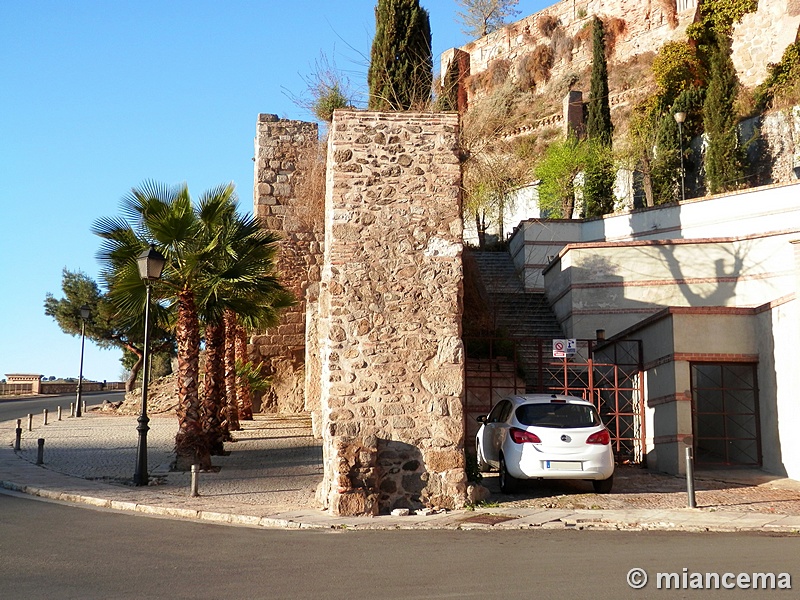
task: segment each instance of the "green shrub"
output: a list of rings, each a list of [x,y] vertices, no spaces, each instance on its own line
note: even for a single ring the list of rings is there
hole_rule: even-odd
[[[779,63],[769,63],[768,68],[768,75],[764,82],[756,88],[754,101],[757,109],[763,110],[774,104],[775,97],[790,96],[790,103],[796,102],[800,97],[800,39],[787,47]]]
[[[659,51],[653,61],[652,67],[655,80],[661,94],[670,102],[683,91],[691,87],[700,85],[702,81],[702,66],[693,47],[685,42],[667,42]]]

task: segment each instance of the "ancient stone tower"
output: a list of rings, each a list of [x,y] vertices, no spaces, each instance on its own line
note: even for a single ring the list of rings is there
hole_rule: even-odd
[[[464,357],[461,339],[462,285],[462,223],[460,213],[460,164],[457,151],[458,119],[457,114],[337,112],[329,133],[324,218],[324,258],[320,253],[321,233],[301,218],[297,190],[303,188],[298,157],[309,150],[317,132],[311,125],[262,115],[258,118],[256,208],[270,229],[285,232],[280,269],[302,302],[290,312],[275,334],[253,338],[257,352],[274,366],[281,382],[272,392],[278,407],[304,407],[315,415],[315,430],[323,439],[325,476],[317,498],[335,514],[372,514],[400,507],[436,506],[453,508],[465,502],[463,397]]]
[[[311,172],[318,155],[318,132],[316,124],[301,121],[279,120],[276,115],[262,114],[258,117],[255,148],[254,212],[264,223],[267,228],[283,238],[277,264],[282,282],[295,296],[297,304],[283,313],[279,326],[262,335],[255,335],[251,341],[256,358],[267,363],[272,377],[272,387],[262,400],[262,405],[281,412],[299,412],[304,410],[306,302],[316,300],[322,255],[322,205],[314,215],[314,207],[307,197],[311,192]]]

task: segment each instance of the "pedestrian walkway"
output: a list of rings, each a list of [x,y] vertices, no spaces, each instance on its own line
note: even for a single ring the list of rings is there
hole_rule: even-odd
[[[67,418],[43,426],[40,418],[31,431],[24,430],[19,453],[13,450],[16,422],[0,423],[0,488],[51,499],[146,514],[261,527],[375,529],[409,528],[414,529],[549,529],[553,528],[651,530],[800,532],[800,511],[796,514],[774,514],[696,509],[595,509],[507,505],[498,504],[453,511],[422,511],[410,516],[334,517],[316,507],[315,491],[322,478],[322,451],[320,442],[311,435],[310,420],[304,416],[256,416],[255,420],[242,422],[243,430],[233,433],[236,441],[226,445],[231,455],[213,458],[219,472],[200,473],[199,497],[190,497],[190,474],[169,471],[177,423],[175,417],[152,417],[148,439],[151,485],[143,487],[130,486],[135,463],[137,436],[135,417],[90,413],[80,418]],[[36,466],[39,437],[45,439],[43,466]],[[800,484],[786,480],[789,484],[800,492]]]

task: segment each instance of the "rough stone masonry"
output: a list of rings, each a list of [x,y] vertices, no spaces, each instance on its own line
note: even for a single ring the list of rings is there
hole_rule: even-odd
[[[281,413],[296,413],[304,410],[306,302],[313,302],[316,298],[322,254],[322,220],[308,213],[314,209],[303,196],[308,188],[309,168],[317,154],[318,144],[318,129],[315,123],[280,119],[274,114],[260,114],[258,118],[255,145],[254,213],[260,218],[266,228],[282,238],[277,266],[282,282],[295,296],[297,303],[283,312],[279,325],[252,338],[251,352],[259,361],[267,363],[272,382],[271,389],[262,400],[262,408]]]
[[[356,112],[337,110],[329,132],[326,192],[324,258],[315,325],[307,329],[317,337],[308,344],[318,349],[319,394],[321,407],[325,478],[317,496],[324,506],[339,515],[372,514],[397,508],[417,508],[422,506],[457,507],[465,502],[464,437],[463,408],[464,353],[461,340],[462,288],[462,222],[460,214],[460,167],[457,146],[458,114]]]

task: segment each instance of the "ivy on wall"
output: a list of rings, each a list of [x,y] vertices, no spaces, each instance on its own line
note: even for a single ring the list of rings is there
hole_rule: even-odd
[[[755,104],[758,111],[780,104],[790,105],[800,102],[800,39],[787,47],[779,63],[772,63],[768,65],[768,75],[764,82],[755,90]]]

